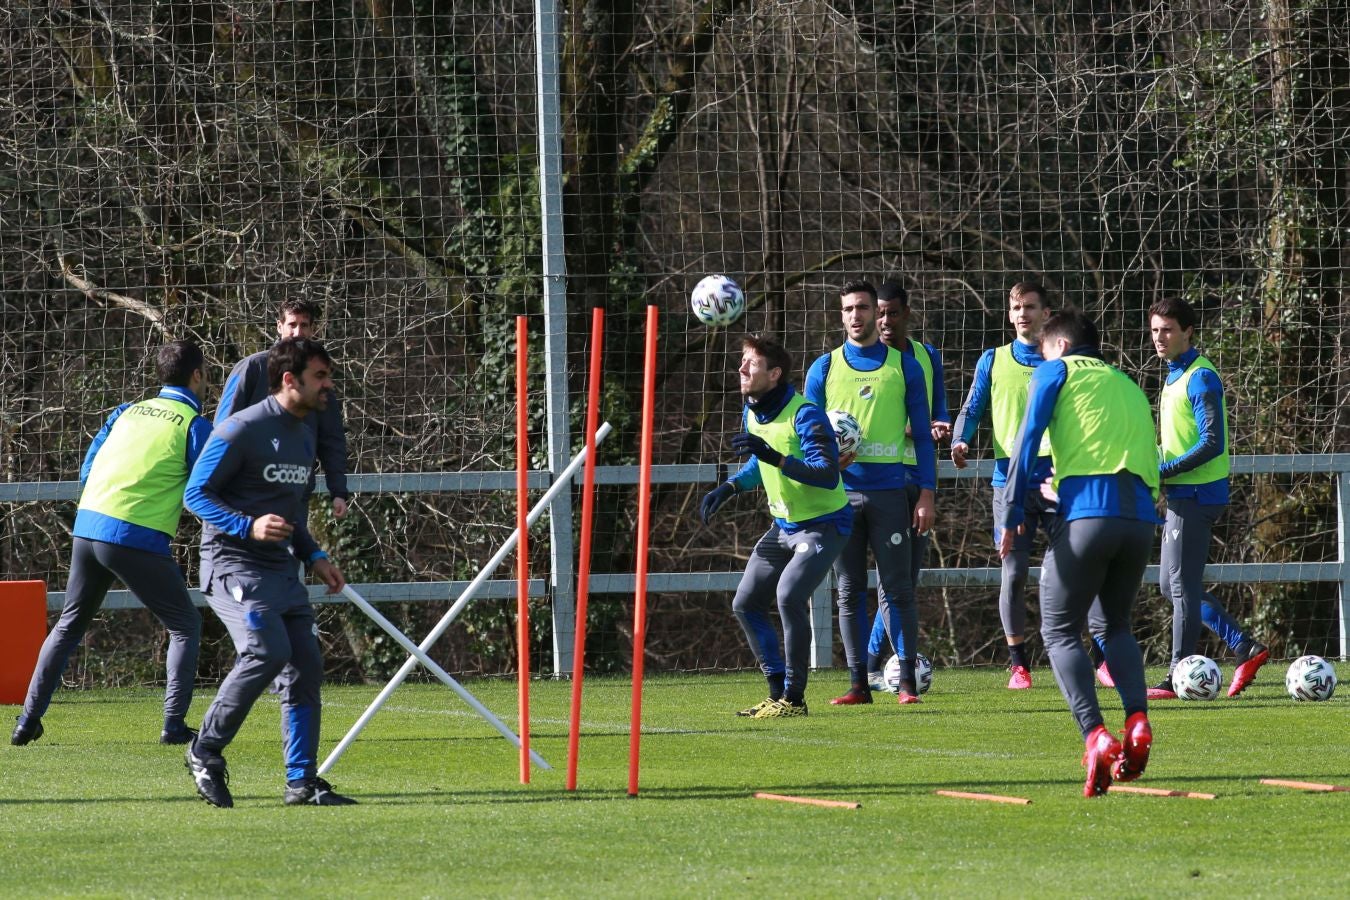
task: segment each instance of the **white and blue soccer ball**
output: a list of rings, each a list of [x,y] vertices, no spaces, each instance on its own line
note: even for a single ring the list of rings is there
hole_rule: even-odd
[[[863,438],[862,429],[856,418],[846,411],[840,410],[829,410],[827,415],[837,439],[840,456],[855,453],[860,445]]]
[[[926,693],[932,685],[933,668],[929,659],[922,654],[917,654],[915,658],[915,672],[918,690],[920,694]],[[893,654],[887,662],[883,671],[883,677],[886,690],[892,693],[899,693],[900,671],[900,658]]]
[[[705,277],[697,283],[692,293],[690,302],[694,316],[703,324],[710,327],[726,327],[737,321],[745,311],[746,303],[745,294],[737,283],[729,277],[721,274],[714,274]]]
[[[1293,699],[1300,701],[1321,701],[1330,699],[1334,693],[1337,682],[1334,667],[1324,658],[1314,655],[1305,655],[1294,660],[1288,668],[1285,680],[1286,690]]]
[[[1197,701],[1212,701],[1219,695],[1222,678],[1221,672],[1215,661],[1202,655],[1197,654],[1186,657],[1179,661],[1173,670],[1171,676],[1174,691],[1179,699]]]

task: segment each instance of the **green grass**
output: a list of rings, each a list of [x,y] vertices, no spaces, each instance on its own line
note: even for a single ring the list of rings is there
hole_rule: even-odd
[[[1350,706],[1343,695],[1322,704],[1297,704],[1284,697],[1277,663],[1240,700],[1155,705],[1155,754],[1142,784],[1216,793],[1214,801],[1117,795],[1088,801],[1081,797],[1080,740],[1048,671],[1039,669],[1034,690],[1010,694],[1001,670],[941,670],[923,705],[900,708],[885,694],[871,707],[832,708],[826,700],[846,685],[839,671],[813,675],[809,718],[771,721],[737,720],[729,712],[761,698],[763,680],[750,674],[659,677],[646,683],[640,797],[626,797],[630,685],[620,680],[587,680],[579,792],[564,790],[568,683],[537,683],[533,690],[534,746],[555,768],[520,786],[516,751],[439,684],[403,686],[329,776],[362,805],[335,809],[282,807],[276,699],[263,698],[228,754],[237,808],[217,811],[196,799],[178,748],[157,745],[159,696],[153,691],[62,692],[45,720],[49,734],[28,748],[0,747],[0,895],[95,895],[664,896],[1007,896],[1350,895],[1344,852],[1350,837],[1350,793],[1308,794],[1260,785],[1261,776],[1350,783]],[[372,687],[326,688],[325,754],[377,692]],[[861,801],[859,810],[816,808],[751,799],[754,790]],[[506,720],[514,722],[514,684],[490,680],[467,685]],[[1032,798],[1030,807],[987,804],[934,796],[938,787]],[[1114,692],[1102,692],[1110,726],[1122,726]],[[197,718],[211,697],[204,692],[193,706]]]

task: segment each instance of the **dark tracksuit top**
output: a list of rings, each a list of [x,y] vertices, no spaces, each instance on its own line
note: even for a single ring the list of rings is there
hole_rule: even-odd
[[[218,424],[191,473],[185,494],[185,506],[203,521],[202,552],[203,587],[208,590],[210,574],[241,569],[281,571],[293,570],[296,559],[307,564],[325,556],[307,529],[306,518],[307,487],[315,458],[314,433],[305,422],[284,409],[273,395]],[[280,515],[295,528],[289,542],[262,542],[249,537],[254,518],[267,514]]]
[[[341,402],[335,392],[330,392],[328,406],[321,412],[312,413],[304,420],[316,435],[316,458],[325,476],[329,492],[334,498],[350,499],[350,492],[347,485],[347,448]],[[238,361],[225,383],[214,424],[218,426],[228,417],[266,399],[269,394],[267,363],[268,351],[261,351]]]

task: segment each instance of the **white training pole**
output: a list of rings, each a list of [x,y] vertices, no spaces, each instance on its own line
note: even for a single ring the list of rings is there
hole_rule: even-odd
[[[520,531],[516,529],[463,592],[419,646],[425,652],[434,644],[517,544]],[[418,662],[417,657],[410,657],[353,725],[347,734],[319,768],[320,775],[329,771],[341,755],[411,672]],[[554,483],[529,512],[526,523],[533,525],[560,491],[569,487],[571,479],[584,463],[587,450],[583,447],[560,474]],[[595,433],[597,447],[612,431],[611,424],[605,421]]]
[[[441,681],[448,686],[516,747],[521,748],[521,741],[518,736],[422,650],[418,647],[372,605],[348,584],[342,588],[342,593],[410,653]],[[548,770],[552,767],[536,753],[531,750],[528,757],[542,769]],[[320,774],[327,770],[321,769]]]

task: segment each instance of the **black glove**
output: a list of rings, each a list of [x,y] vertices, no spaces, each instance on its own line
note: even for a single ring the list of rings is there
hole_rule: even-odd
[[[729,499],[737,493],[735,486],[729,482],[724,482],[705,495],[699,505],[699,518],[706,525],[719,508]]]
[[[766,464],[776,467],[780,466],[784,458],[782,453],[772,448],[760,437],[744,431],[732,437],[731,442],[732,448],[740,455],[753,455]]]

